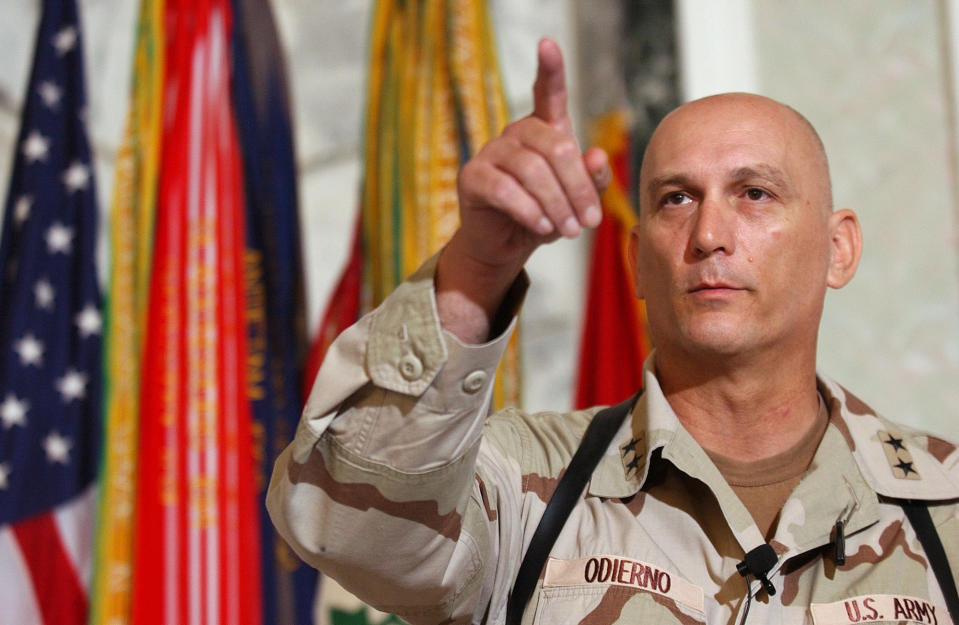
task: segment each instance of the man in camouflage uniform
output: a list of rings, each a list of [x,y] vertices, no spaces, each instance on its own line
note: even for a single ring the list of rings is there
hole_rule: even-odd
[[[850,210],[833,211],[826,156],[814,129],[794,110],[757,95],[731,94],[691,102],[668,115],[651,139],[640,174],[641,216],[630,245],[637,295],[645,298],[655,352],[645,365],[644,393],[601,460],[554,547],[523,617],[523,623],[738,623],[752,594],[747,623],[825,623],[871,622],[950,623],[945,602],[926,555],[897,501],[926,501],[954,572],[959,569],[959,454],[953,444],[888,422],[815,368],[817,331],[826,289],[843,287],[856,270],[861,247],[858,221]],[[599,223],[599,190],[609,177],[604,153],[580,152],[572,138],[560,52],[553,42],[542,41],[532,115],[513,123],[462,169],[459,186],[462,226],[444,250],[334,343],[318,377],[294,440],[277,462],[267,501],[277,528],[299,555],[372,604],[414,623],[504,622],[508,595],[530,538],[594,411],[530,415],[510,410],[486,417],[493,375],[527,285],[522,265],[537,246]],[[775,595],[736,572],[746,553],[768,542],[777,556],[767,576]]]

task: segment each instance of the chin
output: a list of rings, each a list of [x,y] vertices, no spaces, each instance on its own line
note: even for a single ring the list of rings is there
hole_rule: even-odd
[[[742,324],[706,324],[705,326],[688,328],[683,334],[682,341],[687,345],[687,351],[704,355],[721,356],[734,356],[748,351],[750,343],[744,334]]]

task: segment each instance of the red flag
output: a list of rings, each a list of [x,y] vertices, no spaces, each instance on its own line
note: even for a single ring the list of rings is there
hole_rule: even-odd
[[[363,264],[362,237],[362,217],[358,211],[349,259],[335,288],[331,295],[319,327],[319,333],[311,345],[304,371],[303,386],[303,397],[308,397],[318,371],[328,348],[337,336],[355,322],[360,317]]]
[[[646,331],[645,305],[635,297],[635,289],[628,263],[626,248],[630,230],[637,220],[635,211],[629,203],[626,192],[629,182],[630,144],[625,114],[614,113],[597,120],[594,130],[597,144],[608,152],[613,172],[613,179],[603,198],[604,219],[596,231],[592,247],[586,311],[582,338],[575,406],[579,408],[618,403],[633,394],[642,384],[642,365],[651,348]]]
[[[161,168],[156,217],[156,238],[144,362],[133,591],[133,623],[258,625],[261,615],[250,408],[246,395],[246,360],[243,270],[244,229],[239,155],[229,91],[229,50],[230,6],[228,0],[171,0],[165,9],[168,37]]]
[[[429,1],[385,0],[377,3],[372,18],[365,140],[366,144],[361,199],[361,240],[355,239],[350,261],[329,303],[312,348],[304,385],[308,390],[325,351],[336,335],[369,309],[380,304],[402,280],[442,247],[457,228],[456,174],[460,166],[507,123],[507,114],[486,0]],[[519,357],[515,333],[497,375],[493,399],[496,406],[516,403],[519,398]]]

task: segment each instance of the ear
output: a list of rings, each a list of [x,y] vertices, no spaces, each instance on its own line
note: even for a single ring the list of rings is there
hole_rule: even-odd
[[[638,250],[640,225],[638,224],[631,227],[627,252],[627,257],[635,289],[635,294],[638,299],[644,299],[644,295],[641,278],[638,267]]]
[[[833,213],[829,217],[830,241],[830,263],[827,275],[827,285],[835,289],[842,288],[851,280],[857,269],[862,250],[862,238],[860,226],[857,216],[852,210],[844,209]]]

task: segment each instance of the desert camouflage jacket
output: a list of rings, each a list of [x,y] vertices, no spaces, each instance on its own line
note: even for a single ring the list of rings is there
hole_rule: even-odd
[[[413,623],[503,623],[509,593],[524,552],[548,500],[595,411],[529,414],[510,409],[487,417],[492,378],[508,337],[480,346],[466,346],[439,328],[430,263],[378,308],[340,336],[327,355],[293,441],[276,462],[267,503],[277,529],[301,557],[374,606]],[[561,533],[523,618],[524,625],[579,623],[739,623],[748,587],[735,568],[747,552],[765,542],[749,513],[670,409],[647,362],[644,394],[614,439]],[[777,591],[769,597],[754,580],[747,623],[812,623],[822,625],[868,622],[950,623],[944,600],[924,552],[897,500],[926,500],[955,574],[959,572],[959,452],[953,444],[885,420],[836,383],[821,375],[818,385],[830,411],[830,422],[810,468],[785,504],[771,543],[779,557],[768,577]],[[836,521],[844,522],[846,560],[837,566],[834,547]]]

